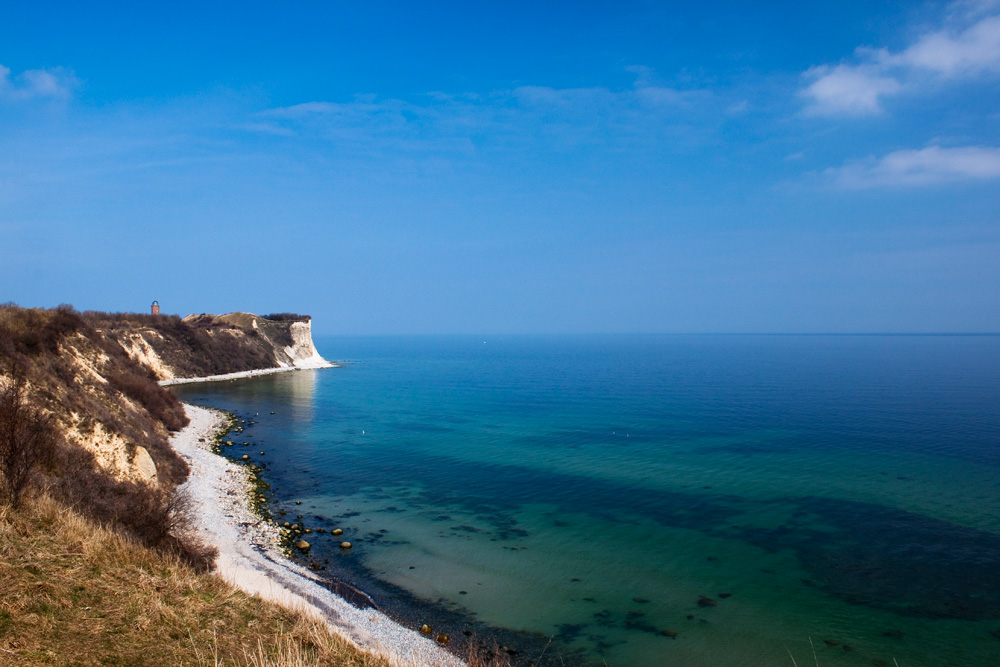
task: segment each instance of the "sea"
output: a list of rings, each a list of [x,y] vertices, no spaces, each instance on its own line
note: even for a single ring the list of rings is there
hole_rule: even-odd
[[[457,652],[484,645],[521,664],[627,667],[833,666],[1000,666],[1000,336],[811,335],[624,335],[584,336],[318,337],[318,351],[341,367],[173,387],[183,401],[229,410],[247,422],[222,454],[262,466],[273,520],[308,527],[311,548],[294,556],[328,578],[355,586],[401,623],[447,634]]]

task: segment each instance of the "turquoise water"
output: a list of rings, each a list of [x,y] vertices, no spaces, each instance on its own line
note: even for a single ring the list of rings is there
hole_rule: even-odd
[[[309,560],[325,565],[326,574],[360,587],[405,624],[429,623],[456,638],[495,636],[521,659],[553,664],[628,666],[843,665],[997,665],[1000,657],[1000,337],[814,336],[624,336],[620,337],[336,338],[316,340],[325,357],[345,361],[344,367],[176,388],[182,399],[227,409],[256,421],[224,453],[236,458],[248,453],[267,468],[274,510],[311,528],[343,528],[345,538],[313,533]],[[341,538],[355,544],[348,553],[338,549]]]

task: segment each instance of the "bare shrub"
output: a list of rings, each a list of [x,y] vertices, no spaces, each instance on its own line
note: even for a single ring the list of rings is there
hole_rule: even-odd
[[[72,306],[64,304],[55,309],[23,308],[10,303],[0,306],[0,339],[6,356],[21,355],[36,356],[45,352],[57,352],[60,343],[67,336],[78,331],[89,332],[89,326]]]
[[[176,395],[160,386],[155,379],[148,374],[141,374],[130,368],[122,368],[108,374],[108,381],[127,396],[135,400],[147,410],[153,418],[159,420],[168,430],[177,431],[187,425],[189,421],[186,416],[183,406]]]
[[[15,509],[19,505],[24,491],[36,468],[50,460],[55,449],[56,437],[54,428],[49,417],[27,403],[25,394],[27,381],[23,367],[15,363],[6,387],[0,395],[0,467],[7,499]]]
[[[109,526],[158,551],[176,555],[199,571],[208,571],[213,568],[217,550],[206,546],[187,528],[194,523],[190,517],[190,503],[186,496],[164,487],[114,479],[100,470],[92,453],[79,447],[65,446],[59,448],[53,463],[55,474],[50,480],[49,491],[52,497],[75,508],[89,518]]]

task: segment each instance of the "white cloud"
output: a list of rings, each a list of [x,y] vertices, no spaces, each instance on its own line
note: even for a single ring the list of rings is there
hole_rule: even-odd
[[[823,66],[811,68],[805,75],[815,80],[801,93],[810,100],[807,109],[810,114],[827,115],[841,114],[854,115],[862,115],[882,112],[880,100],[883,96],[898,93],[903,86],[893,78],[881,75],[876,67],[865,66],[853,67],[845,65],[833,67]]]
[[[854,61],[833,66],[826,65],[810,68],[803,76],[811,82],[799,93],[807,100],[807,113],[823,115],[869,115],[881,112],[883,99],[909,91],[917,91],[936,79],[937,83],[1000,71],[1000,3],[995,0],[951,3],[945,13],[944,25],[924,33],[902,51],[894,53],[885,48],[877,49],[860,47],[854,51]]]
[[[924,69],[946,77],[952,77],[976,74],[986,71],[1000,71],[1000,16],[990,16],[980,20],[966,29],[956,33],[944,30],[923,35],[916,43],[897,55],[888,55],[885,64]]]
[[[919,186],[950,182],[1000,179],[1000,148],[979,146],[943,148],[936,145],[917,150],[901,150],[890,153],[880,158],[871,158],[834,169],[828,169],[823,173],[839,186],[855,189],[890,186]]]
[[[77,85],[77,81],[73,73],[62,68],[26,70],[15,77],[11,77],[11,70],[0,64],[0,99],[15,100],[44,99],[67,99],[71,96],[73,88]]]

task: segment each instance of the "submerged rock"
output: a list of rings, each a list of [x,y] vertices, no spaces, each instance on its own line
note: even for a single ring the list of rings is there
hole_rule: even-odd
[[[310,544],[306,541],[304,540],[300,540],[295,543],[295,545],[297,548],[302,550],[306,550],[310,548]]]
[[[697,601],[698,606],[703,607],[713,607],[717,606],[717,602],[711,598],[703,597]]]

